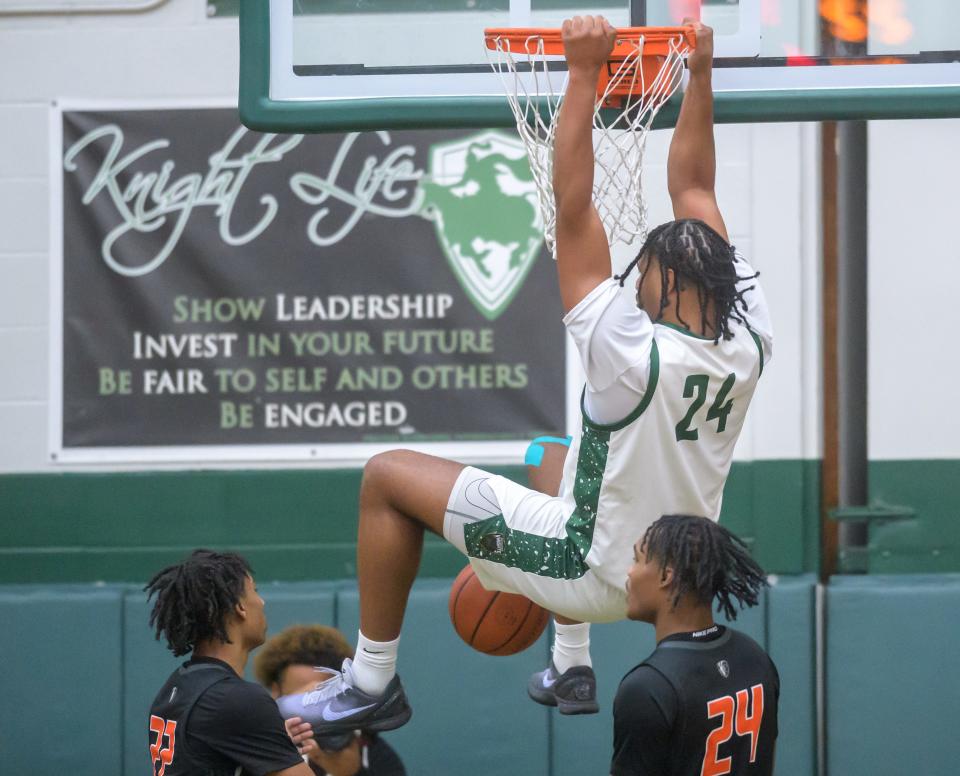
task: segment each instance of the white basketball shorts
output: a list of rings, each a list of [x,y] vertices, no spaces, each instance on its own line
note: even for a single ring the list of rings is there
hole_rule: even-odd
[[[479,580],[488,589],[521,594],[553,613],[584,622],[612,622],[626,618],[626,593],[623,587],[616,588],[602,581],[583,562],[582,555],[567,529],[569,516],[561,499],[531,490],[503,477],[467,466],[457,479],[449,498],[444,520],[443,536],[468,557]]]

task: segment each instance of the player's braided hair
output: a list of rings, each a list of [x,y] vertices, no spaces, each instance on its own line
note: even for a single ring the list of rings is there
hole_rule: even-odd
[[[735,248],[710,226],[698,219],[681,219],[662,224],[651,231],[637,255],[618,278],[622,287],[633,268],[647,255],[655,257],[660,263],[662,270],[672,269],[677,276],[678,292],[685,281],[693,282],[697,289],[702,324],[700,333],[706,337],[708,322],[716,343],[721,338],[728,340],[733,336],[730,329],[731,318],[750,328],[741,311],[748,310],[743,294],[751,288],[737,288],[738,281],[755,279],[758,274],[742,277],[737,275],[735,264]],[[667,273],[663,270],[659,310],[656,319],[660,319],[670,300]],[[676,315],[683,325],[690,328],[680,315],[679,293],[676,297]],[[712,318],[708,313],[711,300],[713,304]],[[647,277],[645,272],[640,281],[641,288]]]
[[[751,557],[745,543],[726,528],[707,518],[684,515],[665,515],[650,526],[644,535],[642,543],[648,562],[658,562],[661,572],[669,565],[674,571],[671,590],[674,608],[684,596],[691,595],[701,603],[708,605],[716,598],[718,603],[717,610],[730,619],[736,619],[735,598],[741,609],[757,605],[760,591],[767,583],[763,570]]]
[[[321,625],[296,625],[288,628],[269,640],[258,652],[254,662],[255,675],[260,683],[268,687],[274,684],[279,684],[283,671],[290,665],[303,665],[341,669],[344,658],[353,658],[354,651],[341,632],[335,628]]]
[[[155,628],[155,636],[159,640],[162,634],[167,640],[169,649],[177,656],[188,654],[201,642],[215,639],[230,644],[225,625],[227,616],[234,608],[242,596],[246,577],[253,572],[245,559],[233,553],[220,553],[198,548],[183,562],[168,567],[157,573],[144,588],[148,602],[156,595],[149,621],[150,626]]]

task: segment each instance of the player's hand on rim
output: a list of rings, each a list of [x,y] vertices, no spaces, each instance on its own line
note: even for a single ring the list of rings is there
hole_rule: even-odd
[[[690,54],[687,61],[691,74],[709,73],[712,69],[714,46],[713,38],[714,34],[712,28],[691,17],[687,17],[681,22],[685,26],[692,26],[696,34],[696,47]]]
[[[588,15],[573,17],[564,21],[561,29],[566,59],[570,70],[581,69],[599,70],[608,60],[616,42],[617,33],[604,16],[593,16]]]

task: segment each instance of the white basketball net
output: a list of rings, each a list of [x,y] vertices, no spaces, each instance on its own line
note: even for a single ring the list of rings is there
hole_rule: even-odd
[[[647,211],[642,189],[642,165],[647,134],[660,110],[681,85],[685,58],[691,49],[682,35],[669,43],[669,52],[655,78],[647,84],[640,64],[644,43],[642,38],[631,49],[611,78],[603,95],[598,98],[594,112],[594,152],[596,163],[593,191],[593,199],[610,242],[632,243],[636,238],[645,238],[647,231]],[[521,137],[524,143],[538,191],[538,200],[547,244],[555,256],[556,214],[553,186],[553,149],[559,111],[567,80],[565,73],[560,88],[554,86],[561,76],[549,66],[558,58],[545,56],[543,39],[536,36],[527,38],[524,51],[511,51],[510,39],[496,37],[496,49],[486,49],[489,63],[502,80]],[[617,88],[628,86],[630,93],[619,109],[604,108],[606,101]],[[602,110],[616,112],[612,120],[606,121]]]

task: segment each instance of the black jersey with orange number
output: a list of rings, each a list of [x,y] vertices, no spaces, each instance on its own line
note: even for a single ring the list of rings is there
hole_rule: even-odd
[[[155,776],[260,776],[297,765],[303,760],[287,734],[276,704],[264,688],[240,678],[227,663],[211,658],[194,658],[173,672],[156,697],[151,707],[149,721],[149,754]]]
[[[780,680],[772,660],[755,641],[738,631],[716,625],[705,631],[675,634],[663,639],[652,654],[623,678],[614,701],[614,754],[610,773],[614,776],[768,776],[773,772],[774,747],[778,732],[777,713]]]

